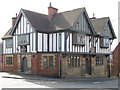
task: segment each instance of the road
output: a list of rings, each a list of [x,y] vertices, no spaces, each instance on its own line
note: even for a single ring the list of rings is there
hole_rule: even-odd
[[[4,72],[0,72],[0,84],[2,88],[118,88],[118,78],[111,78],[113,79],[109,78],[87,78],[73,79],[67,78],[69,79],[65,78],[63,79],[57,78],[41,77],[42,76],[29,75],[17,74]]]

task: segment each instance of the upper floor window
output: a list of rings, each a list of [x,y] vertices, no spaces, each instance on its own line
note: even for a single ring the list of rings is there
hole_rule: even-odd
[[[13,40],[11,39],[6,39],[6,48],[12,48],[13,46]]]
[[[26,35],[19,35],[18,38],[18,45],[20,46],[24,45],[28,45],[30,42],[29,34],[24,34]]]
[[[103,48],[108,48],[109,46],[109,39],[107,38],[100,38],[100,46]]]
[[[73,44],[80,45],[85,45],[85,35],[82,35],[78,33],[73,33]]]

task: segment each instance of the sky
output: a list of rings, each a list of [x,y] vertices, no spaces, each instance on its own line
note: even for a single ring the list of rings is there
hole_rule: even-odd
[[[90,18],[93,17],[93,13],[95,13],[95,17],[97,18],[106,17],[110,17],[110,19],[112,23],[113,28],[115,32],[116,36],[118,36],[118,4],[119,0],[1,0],[0,3],[0,12],[1,10],[0,15],[0,37],[1,39],[2,38],[12,25],[12,17],[13,17],[17,16],[14,14],[18,13],[18,15],[21,8],[37,12],[45,14],[48,14],[48,8],[50,1],[52,4],[52,6],[58,9],[58,12],[62,12],[78,8],[85,7]],[[118,44],[118,40],[116,40],[118,39],[114,40],[111,48],[113,51],[114,49],[117,45]],[[0,39],[0,43],[2,40]]]

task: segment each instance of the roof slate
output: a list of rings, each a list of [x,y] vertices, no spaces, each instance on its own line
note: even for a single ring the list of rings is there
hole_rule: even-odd
[[[20,9],[23,11],[27,18],[30,22],[34,29],[38,31],[48,31],[48,26],[49,20],[47,15],[42,14],[31,11],[23,9]]]
[[[22,10],[28,19],[35,30],[42,32],[42,31],[44,32],[48,32],[57,30],[70,29],[73,25],[77,19],[83,9],[84,8],[78,8],[80,9],[75,9],[70,11],[62,12],[63,13],[53,14],[54,15],[50,18],[47,17],[49,16],[42,14],[31,11],[23,9]]]
[[[69,11],[64,12],[56,14],[54,14],[52,18],[50,20],[49,27],[48,28],[53,30],[57,30],[70,29],[76,21],[78,17],[79,17],[81,12],[82,12],[83,8],[79,8],[77,9],[76,9]]]
[[[2,38],[3,39],[12,38],[12,35],[10,34],[12,30],[12,26],[8,31]]]
[[[90,19],[94,28],[94,29],[98,35],[99,34],[100,34],[104,28],[106,24],[107,20],[108,22],[109,17],[105,17],[103,18],[91,19]]]

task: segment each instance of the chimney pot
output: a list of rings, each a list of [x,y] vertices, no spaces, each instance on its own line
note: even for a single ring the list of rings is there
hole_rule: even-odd
[[[49,7],[53,7],[51,5],[51,3],[50,1]]]

